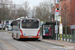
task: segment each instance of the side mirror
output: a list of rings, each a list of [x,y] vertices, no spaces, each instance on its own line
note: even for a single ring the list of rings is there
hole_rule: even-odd
[[[11,23],[11,26],[13,26],[13,23]]]

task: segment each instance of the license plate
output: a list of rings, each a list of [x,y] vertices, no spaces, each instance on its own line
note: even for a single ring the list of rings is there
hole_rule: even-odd
[[[29,36],[27,37],[31,37],[33,36]]]

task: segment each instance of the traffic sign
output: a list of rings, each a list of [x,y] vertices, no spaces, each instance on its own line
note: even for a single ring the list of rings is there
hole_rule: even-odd
[[[59,10],[55,10],[55,20],[58,20],[59,18]]]
[[[55,33],[58,33],[58,25],[55,25]]]
[[[59,10],[55,10],[55,12],[59,12]]]
[[[59,21],[61,21],[61,16],[58,16],[57,19]]]
[[[61,16],[55,15],[55,20],[61,21]]]
[[[59,10],[55,10],[55,15],[59,15]]]

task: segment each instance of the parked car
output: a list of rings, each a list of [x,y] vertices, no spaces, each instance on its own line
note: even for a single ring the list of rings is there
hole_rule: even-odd
[[[0,28],[2,28],[2,24],[0,24]]]
[[[5,25],[1,24],[0,25],[0,29],[5,28]]]
[[[7,30],[10,31],[12,30],[12,28],[10,24],[7,25]]]

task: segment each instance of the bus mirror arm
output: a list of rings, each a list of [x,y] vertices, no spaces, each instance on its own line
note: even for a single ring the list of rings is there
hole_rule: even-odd
[[[13,26],[13,23],[11,23],[11,26]]]

